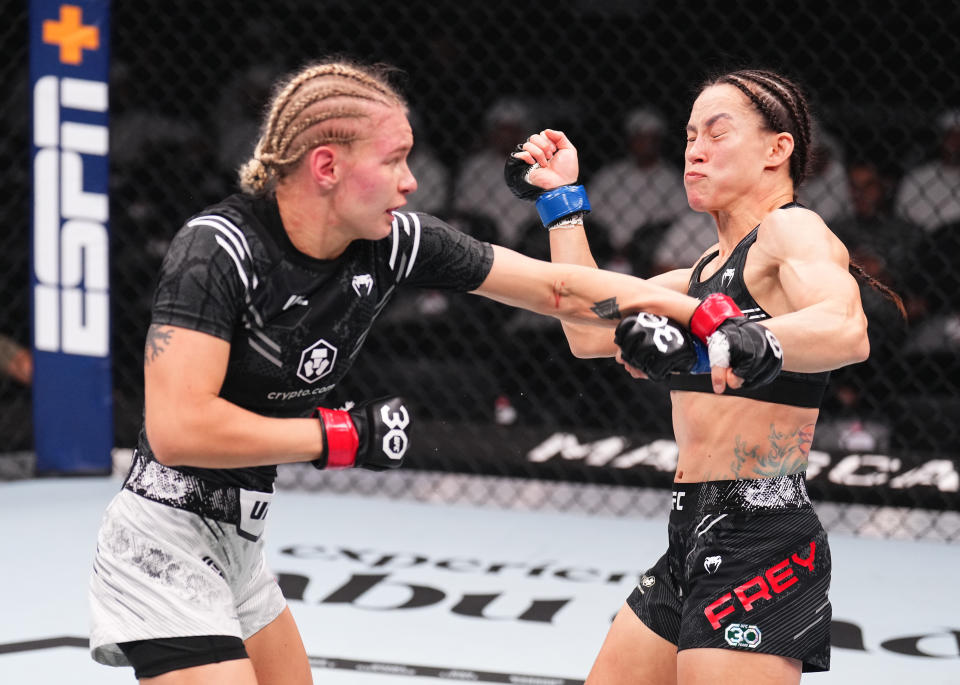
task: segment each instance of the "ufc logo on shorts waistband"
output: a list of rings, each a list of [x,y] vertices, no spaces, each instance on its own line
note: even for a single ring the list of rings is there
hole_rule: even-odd
[[[735,588],[732,593],[725,593],[706,607],[704,611],[705,616],[714,630],[721,628],[720,620],[738,610],[738,606],[745,612],[751,611],[757,602],[770,600],[775,595],[783,592],[800,581],[794,570],[795,566],[806,570],[807,574],[813,574],[816,548],[816,542],[812,539],[809,544],[809,554],[805,558],[795,553],[779,562],[765,571]]]

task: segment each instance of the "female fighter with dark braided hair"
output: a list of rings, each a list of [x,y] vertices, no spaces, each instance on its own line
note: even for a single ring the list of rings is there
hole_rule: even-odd
[[[779,74],[755,69],[726,73],[702,85],[687,122],[684,181],[690,206],[715,218],[719,240],[693,267],[658,275],[652,282],[703,300],[691,320],[680,323],[645,313],[625,318],[614,333],[589,326],[563,323],[572,352],[579,357],[615,356],[634,376],[668,381],[671,391],[674,430],[679,450],[665,555],[646,571],[614,621],[586,682],[591,685],[638,683],[742,683],[780,685],[799,682],[802,672],[829,669],[831,608],[828,596],[831,563],[827,537],[806,494],[804,474],[821,400],[831,370],[866,359],[869,352],[865,318],[846,249],[817,214],[795,203],[795,194],[807,171],[811,126],[807,102],[798,85]],[[568,186],[578,175],[577,151],[560,131],[547,130],[533,136],[507,161],[506,178],[517,195],[546,205],[572,198],[585,205],[580,187]],[[580,214],[553,223],[549,235],[553,261],[595,267]]]

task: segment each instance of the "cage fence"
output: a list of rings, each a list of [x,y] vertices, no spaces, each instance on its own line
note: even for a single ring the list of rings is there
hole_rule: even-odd
[[[187,217],[236,188],[235,171],[252,151],[264,105],[277,76],[332,53],[391,65],[408,100],[416,141],[410,164],[419,182],[410,208],[437,215],[464,232],[546,259],[548,246],[532,207],[514,200],[502,183],[503,160],[516,143],[545,126],[565,130],[579,148],[582,178],[595,208],[588,220],[592,249],[602,267],[646,276],[693,263],[714,240],[711,219],[688,210],[680,177],[687,111],[697,86],[712,73],[743,66],[777,68],[803,83],[815,110],[815,167],[798,198],[821,215],[866,272],[895,288],[906,304],[907,318],[867,283],[861,286],[873,350],[869,361],[834,372],[815,434],[808,485],[837,529],[897,536],[960,538],[955,512],[960,508],[960,308],[960,76],[954,67],[960,57],[960,8],[936,3],[813,2],[807,3],[593,3],[582,0],[464,3],[277,0],[268,4],[145,0],[113,4],[110,88],[110,200],[112,336],[116,445],[133,447],[142,413],[142,352],[155,278],[168,241]],[[436,496],[501,505],[551,505],[616,515],[657,511],[676,462],[668,392],[658,384],[630,379],[612,360],[573,359],[557,322],[466,295],[411,290],[381,319],[347,381],[336,391],[338,401],[391,393],[405,394],[418,411],[417,441],[407,461],[411,475],[324,477],[294,469],[281,483],[326,490],[355,486],[370,494]],[[19,3],[5,2],[0,41],[9,57],[0,67],[7,94],[0,108],[7,135],[0,139],[0,171],[7,191],[0,198],[6,229],[0,235],[0,333],[9,344],[29,347],[30,179],[26,12]],[[34,432],[54,427],[32,425],[30,386],[0,374],[0,433],[4,454],[28,453]],[[640,491],[653,493],[648,505],[634,502]]]

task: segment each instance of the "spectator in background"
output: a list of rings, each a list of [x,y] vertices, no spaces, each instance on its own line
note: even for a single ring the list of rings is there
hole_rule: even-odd
[[[408,196],[408,207],[410,211],[417,211],[444,217],[449,207],[450,172],[431,147],[425,134],[422,118],[416,110],[411,109],[408,116],[413,132],[415,143],[414,147],[408,158],[408,166],[418,182],[417,190]]]
[[[851,212],[847,217],[833,222],[832,229],[848,248],[854,258],[858,255],[865,260],[879,260],[885,265],[899,266],[901,260],[908,259],[916,244],[916,226],[895,215],[892,209],[892,181],[883,175],[873,162],[865,160],[855,160],[847,167],[846,191],[851,200]]]
[[[869,322],[868,331],[872,355],[865,362],[835,371],[825,400],[824,419],[818,427],[814,440],[814,447],[826,450],[881,450],[890,448],[889,402],[877,402],[875,398],[886,398],[893,387],[903,387],[897,378],[903,371],[896,358],[907,339],[907,331],[897,310],[885,297],[861,280],[860,285],[861,301]],[[847,181],[853,214],[834,223],[832,229],[848,248],[851,260],[859,264],[868,275],[893,286],[905,294],[905,305],[911,318],[927,307],[904,288],[904,276],[914,258],[917,245],[917,228],[894,215],[892,208],[892,180],[884,176],[872,161],[855,160],[847,167]]]
[[[798,192],[798,201],[821,216],[829,224],[835,221],[849,216],[852,212],[852,203],[847,181],[847,175],[844,163],[844,152],[839,140],[819,126],[815,126],[812,137],[813,146],[812,150],[810,175]]]
[[[633,271],[645,276],[648,270],[649,254],[662,232],[673,220],[689,211],[681,175],[676,167],[663,159],[662,148],[666,125],[660,113],[651,108],[641,107],[629,112],[624,121],[627,156],[609,163],[598,170],[588,185],[592,205],[591,226],[597,221],[605,231],[612,255],[608,268]],[[599,246],[597,257],[603,261],[603,246]]]
[[[960,345],[960,308],[956,296],[960,288],[960,269],[956,266],[960,260],[960,108],[944,112],[937,118],[937,128],[940,134],[940,155],[938,160],[919,166],[906,174],[898,190],[895,206],[899,213],[920,225],[924,230],[918,232],[918,246],[909,262],[908,289],[921,295],[919,301],[926,309],[913,312],[915,323],[903,354],[926,360],[934,359],[934,363],[943,369],[945,377],[955,376]]]
[[[504,99],[494,103],[484,116],[484,134],[482,147],[465,160],[459,171],[455,185],[454,209],[461,213],[472,214],[495,222],[497,231],[496,242],[504,246],[513,248],[519,245],[528,226],[539,219],[535,209],[530,203],[517,203],[514,196],[504,183],[503,167],[505,158],[513,151],[518,141],[524,140],[529,130],[533,128],[534,118],[530,107],[520,100]]]
[[[0,373],[9,377],[22,385],[28,386],[32,384],[33,365],[31,352],[7,336],[0,334]]]
[[[898,353],[902,364],[911,370],[897,386],[897,398],[903,409],[894,430],[894,439],[897,446],[952,454],[960,436],[960,402],[957,398],[955,380],[960,372],[960,306],[956,297],[960,287],[960,194],[960,108],[944,111],[935,121],[939,137],[939,158],[907,171],[898,189],[895,204],[897,213],[920,226],[917,249],[912,253],[907,274],[907,290],[918,295],[911,310],[911,326],[908,338]]]
[[[654,251],[651,271],[654,275],[680,268],[686,268],[691,264],[698,262],[701,256],[712,246],[717,244],[716,224],[712,215],[705,212],[695,212],[691,210],[682,215],[670,225]]]
[[[906,173],[897,192],[895,207],[898,214],[930,233],[947,224],[960,224],[960,108],[944,111],[937,119],[936,126],[939,137],[939,158],[916,167]]]

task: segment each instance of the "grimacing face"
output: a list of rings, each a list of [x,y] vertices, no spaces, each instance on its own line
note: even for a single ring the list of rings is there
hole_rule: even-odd
[[[725,83],[706,87],[693,104],[686,129],[687,139],[684,160],[684,182],[689,205],[696,211],[721,211],[757,187],[765,168],[764,159],[772,134],[764,128],[761,117],[747,97],[736,87]]]

